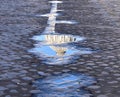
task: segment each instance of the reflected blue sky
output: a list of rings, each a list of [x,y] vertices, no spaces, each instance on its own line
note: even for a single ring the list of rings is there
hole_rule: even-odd
[[[72,63],[78,59],[79,57],[80,59],[80,55],[85,54],[91,54],[93,51],[89,48],[81,48],[79,44],[79,46],[75,46],[74,43],[77,43],[82,41],[86,38],[73,35],[60,34],[56,34],[55,28],[56,24],[56,23],[61,24],[75,24],[78,22],[71,20],[73,21],[61,20],[56,20],[57,16],[59,16],[57,6],[58,3],[63,3],[60,1],[51,1],[48,3],[52,3],[50,13],[42,15],[40,16],[47,17],[48,17],[47,25],[48,23],[48,25],[43,32],[44,35],[33,36],[33,38],[32,39],[36,41],[36,45],[34,45],[34,48],[28,51],[34,54],[39,58],[42,59],[42,62],[39,62],[49,65],[62,65]],[[33,94],[33,97],[81,97],[86,94],[87,94],[91,97],[92,94],[87,90],[84,88],[82,87],[87,87],[97,82],[96,81],[93,77],[91,77],[83,74],[69,73],[63,73],[65,74],[51,76],[41,79],[37,79],[34,83],[34,84],[40,91],[40,93]],[[50,34],[51,33],[53,34]]]
[[[59,13],[57,12],[59,11],[58,6],[59,3],[62,3],[62,1],[56,1],[58,0],[53,1],[49,1],[49,3],[52,3],[50,13],[48,13],[40,16],[47,17],[48,17],[47,26],[43,32],[43,34],[41,35],[33,36],[33,38],[32,39],[36,41],[35,47],[32,49],[28,51],[34,54],[38,56],[37,57],[43,60],[42,62],[49,65],[49,64],[54,65],[62,65],[71,63],[75,61],[79,58],[80,58],[80,55],[85,54],[91,54],[93,51],[89,48],[82,48],[79,46],[76,47],[74,44],[82,41],[86,38],[74,35],[60,34],[58,34],[56,33],[55,28],[57,23],[60,24],[76,24],[77,22],[73,20],[58,20],[56,19]]]
[[[46,55],[53,56],[57,55],[56,54],[56,52],[49,47],[51,46],[43,46],[39,48],[35,48],[31,51],[38,53],[38,54],[42,54],[42,53]]]
[[[34,95],[34,97],[41,97],[41,96],[45,97],[45,95],[49,95],[50,94],[55,95],[53,94],[58,95],[55,97],[81,97],[86,94],[89,94],[90,96],[88,97],[92,97],[91,96],[91,93],[83,88],[83,87],[87,87],[86,88],[91,85],[95,83],[96,83],[96,81],[93,77],[82,74],[70,73],[64,73],[64,74],[53,76],[47,77],[43,79],[40,79],[36,80],[34,84],[37,88],[41,90],[41,92],[37,94]]]
[[[49,58],[51,56],[56,57],[57,55],[57,52],[53,49],[51,48],[53,47],[57,47],[55,48],[62,49],[63,48],[64,49],[64,47],[54,46],[50,46],[42,45],[44,46],[37,47],[30,50],[30,52],[36,53],[39,57],[40,55],[39,54],[48,56]],[[65,49],[67,49],[63,52],[65,53],[61,56],[57,56],[60,57],[73,55],[76,54],[74,53],[82,55],[83,54],[90,54],[93,52],[90,50],[87,49],[89,48],[81,48],[81,51],[79,47],[79,50],[75,49],[70,48],[72,49],[70,49],[68,46],[68,48],[66,47]]]
[[[79,42],[84,40],[84,38],[82,37],[72,35],[62,34],[45,34],[47,35],[42,35],[34,36],[32,39],[36,40],[37,44],[34,45],[36,46],[32,49],[28,51],[32,53],[33,53],[39,57],[45,60],[43,63],[48,64],[52,64],[50,65],[57,64],[55,65],[63,64],[61,65],[66,64],[67,64],[75,61],[80,55],[85,54],[91,54],[92,52],[92,50],[88,48],[76,47],[75,45],[74,47],[74,42]],[[70,45],[69,43],[73,43],[73,44]]]

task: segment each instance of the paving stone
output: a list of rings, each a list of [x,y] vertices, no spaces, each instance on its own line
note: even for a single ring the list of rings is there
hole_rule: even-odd
[[[8,88],[14,88],[19,87],[15,84],[9,84],[5,86]]]
[[[23,77],[22,79],[27,81],[32,80],[32,77]]]
[[[101,87],[99,86],[90,86],[87,88],[94,89],[99,89]]]
[[[42,76],[43,76],[47,75],[43,72],[39,71],[38,74]]]
[[[105,95],[98,95],[100,96],[96,96],[99,97],[109,97]]]
[[[12,97],[10,95],[6,95],[5,97]]]
[[[5,94],[4,91],[0,91],[0,96],[3,96]]]
[[[11,93],[18,93],[18,91],[16,90],[10,90]]]
[[[91,88],[95,89],[91,92],[98,97],[119,97],[120,93],[119,87],[120,81],[120,53],[119,55],[120,49],[120,24],[119,20],[120,12],[120,1],[118,0],[74,0],[65,0],[61,5],[60,3],[58,9],[64,10],[64,14],[60,14],[62,16],[55,18],[58,20],[75,20],[80,23],[74,25],[62,24],[57,24],[55,29],[57,33],[64,34],[70,34],[84,37],[86,38],[83,42],[74,43],[73,47],[87,47],[92,49],[94,53],[91,54],[81,55],[79,57],[74,63],[74,61],[70,64],[63,65],[57,66],[59,65],[45,65],[42,61],[43,59],[29,53],[28,50],[34,47],[35,42],[31,38],[35,35],[40,35],[44,30],[47,25],[48,18],[38,17],[36,16],[50,12],[51,4],[48,4],[48,0],[0,0],[0,96],[3,97],[18,97],[31,97],[30,91],[34,89],[33,94],[38,92],[36,88],[31,81],[38,79],[36,78],[41,78],[41,76],[47,77],[47,76],[51,77],[53,73],[59,74],[59,72],[63,73],[63,71],[68,72],[75,72],[84,73],[92,76],[96,78],[98,82]],[[56,71],[58,67],[59,71]],[[52,97],[52,94],[49,95]],[[61,13],[61,11],[57,12]]]
[[[0,86],[0,91],[3,91],[7,89],[6,87]]]
[[[42,91],[38,90],[31,90],[30,93],[40,93]]]

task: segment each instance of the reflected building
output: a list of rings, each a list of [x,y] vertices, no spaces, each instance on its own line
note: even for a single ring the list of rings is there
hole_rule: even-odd
[[[55,27],[56,23],[62,23],[73,24],[76,22],[72,21],[56,21],[57,11],[57,5],[58,3],[62,3],[62,1],[50,1],[51,4],[52,2],[52,7],[50,13],[50,14],[43,15],[48,17],[48,21],[47,23],[48,25],[45,30],[43,35],[34,36],[33,39],[38,42],[37,43],[34,48],[29,51],[33,53],[36,55],[41,59],[42,63],[44,63],[48,65],[63,65],[67,64],[72,63],[79,58],[79,55],[84,54],[90,54],[92,53],[91,49],[87,48],[76,47],[74,44],[76,42],[84,40],[84,38],[82,37],[72,35],[58,34],[55,33]],[[94,78],[83,74],[69,73],[63,73],[65,74],[50,76],[46,77],[42,79],[41,78],[36,80],[33,84],[40,90],[40,92],[32,95],[32,97],[72,97],[81,97],[85,95],[86,94],[90,96],[88,97],[91,97],[92,94],[87,90],[84,88],[82,87],[86,87],[90,86],[96,82]]]
[[[45,30],[44,33],[55,33],[55,28],[56,22],[56,18],[58,15],[57,10],[58,12],[57,8],[57,4],[59,3],[63,3],[62,2],[58,2],[51,1],[49,2],[52,3],[52,7],[50,13],[42,16],[47,16],[48,18],[47,25],[48,23],[48,25]]]
[[[41,56],[44,60],[45,59],[47,60],[42,63],[51,64],[67,64],[71,62],[77,58],[79,57],[76,55],[80,54],[78,55],[85,54],[91,54],[92,51],[90,49],[86,48],[80,48],[80,46],[78,50],[76,47],[75,45],[74,47],[74,42],[76,42],[84,40],[84,38],[82,37],[80,37],[72,35],[52,34],[49,34],[47,35],[34,36],[33,39],[39,42],[35,45],[35,49],[34,47],[30,52],[34,53],[41,58]],[[77,56],[74,56],[75,55]]]
[[[68,35],[45,35],[45,39],[48,45],[49,44],[58,44],[58,45],[66,43],[75,42],[76,40],[76,38]],[[64,56],[66,52],[68,49],[67,47],[54,46],[50,46],[50,48],[51,48],[55,51],[57,56]]]
[[[64,56],[65,54],[70,55],[68,54],[73,54],[71,53],[75,51],[73,50],[74,51],[70,50],[70,48],[68,46],[69,42],[70,43],[81,41],[85,39],[82,37],[75,36],[71,35],[58,35],[60,34],[56,35],[58,34],[54,35],[49,34],[47,35],[34,36],[33,39],[37,41],[41,41],[37,44],[37,47],[41,47],[40,48],[44,46],[45,47],[47,48],[47,51],[51,51],[51,50],[56,53],[56,55],[54,54],[53,56]],[[48,54],[46,55],[52,56],[52,55],[51,53],[50,55]]]
[[[48,25],[45,30],[44,33],[55,33],[55,29],[56,21],[56,17],[54,15],[56,14],[50,14],[49,18],[47,23]]]
[[[78,39],[77,38],[72,36],[73,35],[45,35],[45,38],[48,44],[60,44],[67,43],[74,42]]]
[[[86,48],[80,48],[79,46],[79,49],[73,44],[72,43],[84,40],[84,38],[82,37],[72,35],[60,34],[56,34],[55,29],[56,23],[61,23],[72,24],[76,24],[76,22],[74,21],[67,21],[63,20],[59,21],[56,21],[56,17],[60,14],[56,13],[59,11],[57,8],[58,3],[62,3],[62,1],[51,1],[48,3],[52,3],[52,7],[51,8],[50,13],[44,15],[40,15],[44,17],[48,17],[47,25],[48,25],[44,31],[43,34],[45,35],[41,35],[35,36],[33,38],[36,42],[37,40],[37,45],[36,43],[35,48],[34,48],[29,51],[35,54],[42,59],[45,60],[43,63],[50,64],[67,64],[78,58],[77,54],[78,55],[85,54],[91,54],[92,51],[90,49]],[[71,44],[73,45],[70,45]],[[77,56],[74,56],[75,55]]]
[[[54,46],[50,46],[50,48],[51,48],[55,51],[57,56],[64,56],[67,50],[68,49],[64,47]]]

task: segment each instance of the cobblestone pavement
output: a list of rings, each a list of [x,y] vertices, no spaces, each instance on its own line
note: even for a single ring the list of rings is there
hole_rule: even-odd
[[[44,30],[47,25],[47,18],[36,17],[36,15],[44,14],[49,12],[51,7],[47,0],[1,0],[0,3],[0,97],[35,97],[31,94],[35,94],[41,91],[35,87],[37,86],[32,85],[35,81],[37,79],[44,76],[50,76],[58,74],[64,74],[62,73],[73,72],[82,73],[96,78],[97,83],[86,88],[93,94],[93,97],[120,97],[120,47],[120,9],[119,4],[120,6],[120,0],[65,0],[63,4],[59,4],[57,8],[64,10],[62,13],[62,16],[57,18],[59,20],[75,20],[79,22],[79,23],[75,25],[59,24],[56,25],[56,31],[65,34],[71,34],[86,37],[86,40],[79,44],[82,46],[88,47],[97,50],[98,52],[91,54],[87,55],[81,55],[77,62],[66,65],[56,66],[42,64],[41,61],[43,59],[38,59],[37,57],[27,51],[33,47],[34,41],[29,38],[39,34],[44,31]],[[52,95],[49,97],[57,97]],[[86,95],[85,97],[90,97]],[[50,96],[45,96],[48,97]]]

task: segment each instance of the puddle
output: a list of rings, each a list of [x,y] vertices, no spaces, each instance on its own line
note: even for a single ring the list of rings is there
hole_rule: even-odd
[[[73,20],[56,20],[57,16],[59,16],[57,12],[60,11],[57,8],[58,3],[62,3],[62,1],[51,1],[48,3],[52,3],[50,13],[41,16],[46,16],[48,17],[47,26],[43,32],[42,35],[35,36],[34,35],[32,39],[36,41],[35,47],[32,49],[28,51],[36,55],[37,55],[38,58],[40,58],[40,60],[44,60],[42,62],[49,65],[49,64],[54,65],[60,65],[67,64],[75,62],[79,57],[80,59],[80,55],[85,54],[91,54],[93,51],[89,48],[83,48],[79,46],[75,46],[74,43],[77,43],[84,40],[86,38],[73,35],[61,34],[56,33],[55,28],[55,27],[57,23],[60,24],[76,24],[77,22]]]
[[[40,59],[42,63],[49,65],[63,65],[72,63],[76,61],[80,58],[80,55],[85,54],[89,54],[93,53],[93,50],[89,49],[91,48],[80,47],[80,41],[81,42],[86,38],[77,36],[73,35],[61,34],[56,33],[55,28],[55,27],[57,23],[62,24],[75,24],[78,22],[71,20],[56,20],[57,16],[59,16],[57,5],[58,3],[62,3],[62,1],[51,1],[48,3],[52,3],[52,6],[49,14],[41,15],[42,16],[48,17],[47,25],[48,25],[43,32],[42,35],[33,36],[33,38],[32,39],[36,41],[36,44],[35,44],[33,49],[32,49],[28,51],[34,54]],[[86,90],[87,87],[97,82],[96,81],[93,77],[92,77],[82,74],[77,74],[63,73],[65,74],[51,76],[36,80],[34,84],[40,91],[39,93],[35,93],[32,97],[93,97],[93,95],[89,92],[91,91]],[[77,42],[79,45],[75,45]]]
[[[33,39],[38,42],[37,43],[33,49],[29,50],[29,52],[33,53],[44,60],[43,63],[50,64],[58,64],[56,65],[63,64],[61,65],[66,64],[73,62],[75,59],[79,58],[77,57],[83,54],[91,54],[92,52],[92,50],[88,48],[77,47],[73,44],[76,42],[79,42],[84,40],[86,38],[72,35],[52,34],[50,34],[46,35],[48,34],[44,35],[35,36],[31,39]]]
[[[85,89],[86,88],[91,85],[96,83],[96,80],[92,77],[82,74],[75,74],[65,73],[60,75],[55,76],[47,77],[43,79],[41,79],[35,80],[37,81],[33,84],[39,89],[40,89],[41,92],[37,94],[33,94],[35,95],[32,97],[46,97],[50,95],[54,97],[86,97],[85,95],[87,95],[87,97],[93,97],[92,96],[92,94],[90,93],[91,92]]]
[[[78,59],[79,57],[80,59],[80,55],[85,54],[90,54],[93,52],[88,48],[79,48],[79,50],[78,50],[73,47],[69,48],[71,47],[67,46],[69,47],[65,46],[57,46],[43,45],[39,47],[36,47],[30,50],[29,52],[33,53],[39,57],[39,58],[43,60],[42,63],[44,63],[48,65],[62,65],[72,63]]]

